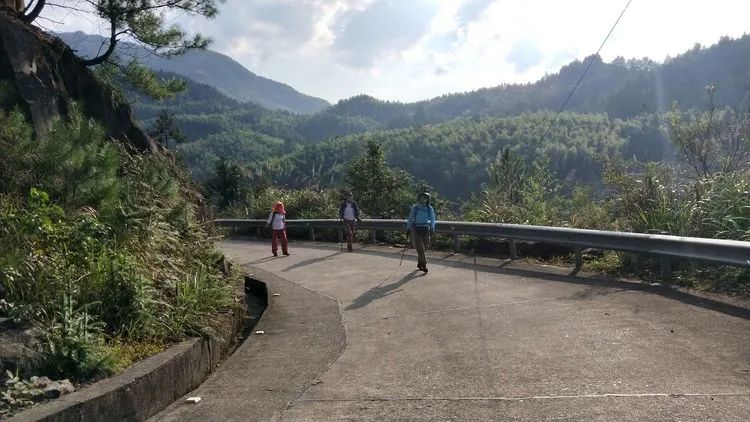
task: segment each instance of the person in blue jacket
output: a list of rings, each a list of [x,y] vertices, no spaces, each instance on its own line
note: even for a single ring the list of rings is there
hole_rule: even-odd
[[[417,199],[418,203],[411,207],[410,214],[407,223],[407,235],[413,234],[413,241],[418,254],[418,264],[417,268],[425,273],[428,273],[425,251],[430,241],[431,234],[434,234],[436,223],[436,218],[434,210],[430,203],[431,198],[429,193],[426,192],[418,194]]]

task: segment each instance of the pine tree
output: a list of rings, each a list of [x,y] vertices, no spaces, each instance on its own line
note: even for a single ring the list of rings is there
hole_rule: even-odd
[[[402,218],[407,209],[411,196],[409,188],[412,182],[411,176],[403,170],[393,169],[387,163],[383,149],[377,142],[370,140],[367,144],[367,153],[351,162],[347,170],[346,181],[360,204],[371,216],[379,218]]]
[[[220,209],[224,209],[243,200],[246,194],[246,190],[243,185],[243,170],[239,165],[233,162],[229,162],[223,158],[216,163],[214,176],[209,183],[208,187],[212,194],[216,199],[216,203]]]
[[[127,36],[131,42],[137,43],[154,55],[166,58],[182,54],[189,50],[206,48],[211,40],[199,34],[189,36],[180,26],[167,23],[168,12],[175,11],[189,15],[200,15],[210,19],[218,14],[217,0],[87,0],[88,12],[101,22],[108,31],[109,35],[106,44],[103,43],[101,51],[96,57],[86,58],[81,61],[88,66],[99,66],[100,75],[111,82],[126,84],[142,93],[159,98],[169,97],[184,90],[184,82],[174,79],[163,82],[159,81],[154,72],[139,63],[137,59],[125,60],[116,53],[116,47],[121,38]],[[75,10],[79,13],[86,13],[86,8],[82,9],[79,0],[60,0],[54,3],[49,3],[45,0],[37,0],[24,7],[18,15],[21,20],[30,23],[37,19],[47,5]]]
[[[161,112],[154,125],[149,132],[149,135],[162,145],[170,149],[170,141],[173,141],[171,148],[175,148],[177,144],[184,142],[186,138],[180,129],[176,124],[173,116],[165,109]]]

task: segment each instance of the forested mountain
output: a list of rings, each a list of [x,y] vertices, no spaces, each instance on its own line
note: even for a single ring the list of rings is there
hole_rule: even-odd
[[[557,72],[531,84],[507,85],[467,93],[447,95],[426,101],[410,104],[383,101],[364,95],[352,97],[313,115],[303,116],[270,111],[252,104],[240,104],[207,87],[189,81],[187,93],[173,100],[158,102],[144,98],[134,98],[136,112],[141,119],[154,118],[163,107],[174,113],[190,138],[195,139],[239,128],[298,142],[315,142],[332,137],[383,129],[401,128],[445,121],[458,117],[510,116],[533,111],[558,109],[572,88],[587,62],[574,61]],[[611,63],[606,63],[597,58],[567,107],[569,111],[592,113],[607,113],[610,118],[630,118],[642,113],[664,112],[670,110],[673,101],[677,101],[682,109],[705,108],[708,102],[704,86],[712,83],[716,84],[715,102],[720,106],[750,106],[750,34],[737,39],[722,38],[720,42],[708,48],[697,47],[660,65],[647,59],[635,60],[616,59]]]
[[[228,56],[209,50],[192,50],[183,55],[174,57],[168,60],[151,55],[143,48],[130,43],[120,42],[117,48],[123,58],[135,57],[152,69],[176,73],[193,80],[211,85],[226,95],[239,101],[256,103],[270,109],[286,110],[298,113],[314,113],[329,106],[328,101],[300,93],[289,86],[254,74]],[[87,57],[94,56],[102,48],[102,44],[107,45],[105,39],[97,35],[90,35],[80,32],[56,34],[82,56]]]
[[[333,113],[323,112],[310,115],[296,114],[287,111],[267,109],[254,103],[243,103],[227,97],[211,86],[186,79],[186,91],[174,98],[157,101],[131,92],[126,92],[136,115],[143,125],[150,126],[158,115],[165,110],[174,116],[179,127],[193,140],[236,130],[249,130],[299,143],[317,142],[333,136],[341,136],[375,130],[381,127],[375,120],[359,116],[337,115]],[[167,79],[180,75],[164,72],[159,72],[160,77]]]
[[[705,85],[716,84],[716,104],[735,107],[750,102],[750,34],[736,39],[724,37],[716,44],[707,48],[697,45],[687,52],[660,64],[648,59],[630,59],[618,58],[609,63],[604,62],[597,56],[593,57],[594,63],[571,99],[566,109],[572,111],[601,113],[606,112],[611,117],[628,118],[643,112],[664,112],[670,109],[673,101],[677,101],[682,108],[706,107]],[[513,115],[545,109],[556,110],[563,103],[591,58],[576,60],[561,68],[558,73],[546,76],[537,82],[528,84],[511,84],[464,93],[451,94],[416,103],[385,102],[365,95],[356,96],[339,102],[324,112],[337,115],[360,116],[375,120],[381,127],[394,128],[443,121],[456,117]]]
[[[269,161],[266,167],[255,167],[274,176],[273,183],[291,186],[333,186],[342,178],[347,162],[363,152],[368,139],[380,143],[386,152],[391,165],[405,170],[416,178],[425,181],[443,195],[453,199],[471,197],[489,177],[488,169],[497,159],[504,149],[508,148],[527,160],[545,163],[553,175],[569,182],[595,184],[601,181],[602,157],[619,155],[630,156],[637,153],[642,159],[659,160],[672,153],[660,118],[644,115],[624,121],[619,119],[611,120],[604,114],[564,113],[545,139],[540,141],[543,130],[551,117],[550,113],[538,112],[509,117],[459,118],[444,123],[413,128],[388,130],[337,138],[306,146],[290,154]],[[185,149],[186,156],[192,161],[192,150]]]
[[[726,37],[710,48],[695,48],[662,64],[646,60],[615,60],[609,64],[597,59],[572,99],[563,117],[544,141],[540,140],[553,113],[562,103],[587,63],[577,61],[533,84],[508,85],[408,104],[380,101],[367,96],[352,97],[313,115],[300,115],[231,100],[213,87],[188,80],[187,92],[171,100],[159,101],[132,97],[138,118],[148,127],[163,109],[172,114],[189,141],[178,148],[198,179],[207,181],[220,157],[235,161],[257,175],[263,175],[287,186],[332,185],[340,182],[344,163],[360,152],[366,139],[381,140],[391,163],[432,184],[440,191],[454,198],[465,197],[487,179],[487,167],[506,146],[518,151],[527,159],[546,157],[557,176],[578,182],[600,181],[600,154],[615,152],[644,161],[671,159],[673,155],[666,137],[664,120],[674,101],[683,109],[704,108],[709,104],[705,85],[716,84],[715,101],[718,105],[747,106],[750,99],[750,35],[733,40]]]

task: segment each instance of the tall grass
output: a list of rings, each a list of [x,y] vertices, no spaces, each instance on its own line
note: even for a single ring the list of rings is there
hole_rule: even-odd
[[[217,266],[222,255],[217,251],[202,219],[201,200],[182,168],[171,157],[157,154],[141,155],[105,138],[102,129],[90,120],[75,115],[69,122],[58,122],[47,139],[34,138],[21,113],[0,114],[0,144],[7,152],[0,160],[3,182],[0,191],[0,283],[6,287],[12,312],[20,324],[35,325],[45,332],[34,367],[46,374],[81,379],[108,373],[121,366],[115,350],[127,350],[130,343],[139,350],[158,350],[163,344],[180,340],[185,336],[211,333],[218,322],[217,316],[233,306],[237,276],[225,277]]]

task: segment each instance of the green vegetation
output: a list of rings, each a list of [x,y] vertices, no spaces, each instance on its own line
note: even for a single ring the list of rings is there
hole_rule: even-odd
[[[738,109],[748,106],[750,87],[745,76],[749,72],[750,34],[737,39],[723,38],[715,46],[694,48],[661,64],[646,59],[634,60],[616,59],[609,64],[597,59],[567,108],[569,123],[561,122],[564,129],[542,145],[536,145],[552,115],[546,111],[557,109],[577,80],[586,62],[574,62],[535,83],[519,85],[506,85],[465,93],[447,95],[422,102],[406,104],[382,101],[363,95],[348,99],[313,115],[301,115],[265,109],[257,104],[236,102],[214,88],[188,80],[186,92],[176,98],[159,101],[129,93],[136,115],[146,125],[150,127],[164,108],[168,109],[183,132],[193,141],[177,147],[200,182],[207,181],[216,162],[221,158],[234,160],[251,171],[273,177],[277,184],[298,188],[314,185],[331,186],[341,182],[345,173],[343,163],[362,152],[367,138],[374,137],[380,140],[389,157],[389,164],[407,171],[419,179],[434,179],[433,172],[416,167],[416,162],[447,173],[431,183],[451,199],[468,199],[468,191],[479,192],[481,183],[489,181],[484,170],[505,146],[524,145],[549,156],[551,168],[560,177],[590,183],[602,178],[598,157],[591,158],[592,150],[617,148],[624,157],[635,157],[641,161],[672,160],[674,147],[667,137],[668,115],[673,99],[687,110],[708,108],[703,86],[714,83],[716,105]],[[502,118],[525,120],[523,124],[496,132],[492,122]],[[465,173],[469,175],[466,186],[455,186],[454,181]],[[588,132],[597,132],[604,138],[590,142],[586,139]],[[305,165],[277,163],[301,158]],[[315,158],[316,179],[312,177],[312,167],[307,158]],[[489,148],[476,142],[493,145],[497,139],[501,146]],[[353,141],[360,146],[353,150],[347,143]],[[456,158],[448,165],[442,161],[447,157]],[[464,147],[464,131],[471,139]],[[557,160],[559,154],[567,156],[567,162]],[[164,79],[174,78],[175,74],[161,74]],[[317,147],[324,140],[330,147]],[[230,155],[236,151],[244,152],[243,156]],[[344,137],[348,140],[340,144],[337,137]],[[410,139],[408,143],[399,139],[402,135]],[[536,158],[524,152],[525,159]],[[562,172],[576,169],[574,175]]]
[[[257,182],[236,163],[232,164],[236,174],[234,186],[256,190],[236,200],[231,208],[219,203],[225,215],[264,218],[271,203],[280,198],[294,201],[287,206],[291,218],[337,218],[336,204],[341,197],[337,189],[351,189],[368,218],[404,218],[418,190],[434,190],[423,182],[414,182],[420,175],[443,193],[445,188],[455,198],[457,185],[464,187],[471,197],[459,204],[438,200],[435,206],[442,221],[451,219],[626,231],[743,240],[750,240],[750,174],[747,159],[750,155],[750,114],[728,109],[682,112],[675,107],[674,112],[658,117],[644,115],[628,121],[611,121],[604,115],[565,113],[541,145],[535,136],[548,115],[538,112],[512,117],[454,120],[443,124],[347,136],[305,146],[294,153],[274,160],[258,171],[277,175],[273,184],[306,185],[313,187],[300,190],[272,188],[266,176]],[[677,263],[674,271],[679,284],[747,295],[750,291],[747,271],[696,266]],[[627,254],[608,254],[587,261],[587,269],[650,277],[658,271],[659,261],[639,260]],[[663,150],[676,151],[677,161],[663,162],[621,158],[634,146],[627,142],[643,142],[637,136],[650,136],[656,133],[663,137]],[[481,193],[472,193],[472,185],[481,185]],[[308,195],[317,201],[299,201]],[[438,237],[436,245],[449,243]]]
[[[362,153],[368,141],[378,142],[387,154],[389,164],[406,171],[417,179],[427,181],[447,197],[455,200],[468,197],[481,189],[482,184],[489,181],[488,167],[507,149],[521,155],[527,163],[543,158],[559,178],[589,183],[600,181],[601,168],[600,157],[615,154],[621,151],[626,141],[620,134],[624,129],[621,121],[612,122],[604,115],[585,115],[565,112],[543,143],[539,144],[542,128],[551,115],[547,113],[530,113],[512,117],[491,117],[479,119],[459,119],[439,124],[413,128],[375,132],[332,139],[319,143],[306,146],[290,154],[269,161],[263,171],[273,175],[278,184],[293,186],[331,186],[344,178],[347,161]]]
[[[189,35],[176,24],[170,24],[167,19],[167,14],[172,11],[212,18],[218,13],[217,0],[144,0],[136,2],[129,0],[97,0],[88,2],[91,7],[91,15],[109,29],[109,36],[98,43],[98,47],[92,50],[94,54],[81,56],[82,63],[87,66],[97,66],[98,75],[105,80],[121,84],[156,98],[170,97],[184,89],[184,82],[177,78],[161,81],[155,75],[153,70],[144,66],[137,57],[123,53],[117,48],[125,34],[145,52],[164,58],[179,56],[190,50],[205,49],[211,41],[199,34]],[[54,4],[42,0],[35,2],[33,10],[25,21],[31,23],[46,6],[67,7],[78,10],[78,5]]]
[[[70,121],[57,123],[48,138],[34,138],[21,113],[0,113],[0,149],[6,152],[0,160],[0,282],[8,290],[3,312],[11,316],[16,324],[36,326],[43,334],[36,359],[28,364],[23,372],[83,380],[111,373],[144,356],[184,337],[211,333],[224,311],[234,306],[234,294],[237,278],[224,276],[217,265],[221,258],[203,224],[198,196],[182,168],[167,155],[141,155],[131,152],[126,146],[106,139],[102,129],[95,123],[76,114]]]
[[[748,63],[750,35],[736,40],[724,39],[711,48],[696,48],[659,66],[648,60],[597,62],[546,138],[541,138],[556,109],[577,79],[585,62],[575,62],[533,84],[501,86],[409,104],[380,101],[359,95],[312,115],[299,115],[229,98],[215,88],[192,81],[178,82],[174,73],[153,75],[136,65],[123,73],[105,56],[98,74],[122,86],[144,127],[183,162],[203,187],[196,186],[172,154],[139,155],[116,141],[107,140],[100,126],[77,114],[57,124],[46,138],[35,138],[21,111],[13,111],[14,89],[0,82],[0,174],[0,282],[7,292],[0,311],[21,326],[35,326],[42,334],[35,359],[22,370],[82,380],[110,374],[187,336],[209,334],[233,303],[237,277],[223,275],[205,221],[204,197],[220,216],[266,218],[274,201],[284,201],[289,218],[337,218],[342,189],[352,191],[366,218],[404,218],[417,192],[431,191],[438,218],[656,233],[750,241],[750,131]],[[676,282],[693,287],[750,296],[750,274],[744,270],[675,263]],[[147,10],[137,22],[147,44],[171,54],[204,45],[200,39],[190,40],[168,28]],[[607,253],[586,259],[586,269],[650,278],[660,263],[619,253]],[[34,386],[13,373],[10,394],[0,401],[0,411],[27,404]],[[165,6],[185,4],[210,17],[214,1],[153,3]],[[262,104],[289,104],[288,91]],[[185,87],[184,95],[156,100],[141,93],[163,97]],[[100,16],[109,18],[126,10],[101,8]],[[388,233],[385,241],[404,241],[403,233]],[[447,247],[448,239],[437,235],[434,247]],[[319,109],[321,102],[308,98],[306,109]],[[710,84],[708,102],[700,87]],[[684,109],[669,106],[676,99]]]

